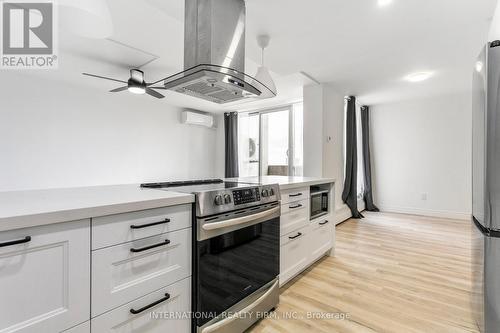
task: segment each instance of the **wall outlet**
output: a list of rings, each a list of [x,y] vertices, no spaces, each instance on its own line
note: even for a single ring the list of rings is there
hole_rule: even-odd
[[[421,196],[421,200],[426,201],[427,199],[427,193],[422,193]]]

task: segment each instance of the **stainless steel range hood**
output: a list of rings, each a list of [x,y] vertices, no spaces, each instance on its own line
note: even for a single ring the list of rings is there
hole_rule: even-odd
[[[234,102],[246,98],[256,97],[267,98],[276,96],[275,92],[251,76],[244,74],[245,64],[245,22],[246,12],[244,0],[185,0],[185,24],[184,71],[167,78],[164,81],[165,88],[220,104]]]

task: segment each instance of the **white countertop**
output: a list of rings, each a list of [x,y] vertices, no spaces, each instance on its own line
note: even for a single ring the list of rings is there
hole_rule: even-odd
[[[0,231],[58,223],[114,214],[190,203],[194,202],[194,196],[190,194],[168,191],[163,191],[152,189],[141,189],[138,183],[130,185],[119,185],[37,190],[0,192]],[[327,183],[335,183],[334,179],[326,178],[268,176],[254,177],[231,178],[227,180],[256,184],[279,184],[282,190]]]
[[[0,192],[0,231],[83,219],[87,218],[161,207],[190,203],[194,202],[194,196],[190,194],[148,189],[142,189],[137,185],[121,185],[39,190],[19,191]]]
[[[268,185],[271,184],[279,184],[282,190],[290,189],[299,187],[316,185],[320,184],[335,183],[335,179],[331,178],[302,177],[298,176],[263,176],[259,177],[248,177],[230,178],[226,180],[248,183]]]

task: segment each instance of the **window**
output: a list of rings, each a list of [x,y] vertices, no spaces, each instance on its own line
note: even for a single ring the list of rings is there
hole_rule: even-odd
[[[251,176],[272,175],[302,175],[303,171],[303,109],[302,102],[284,107],[268,110],[239,114],[238,142],[239,144],[239,168],[241,177]]]

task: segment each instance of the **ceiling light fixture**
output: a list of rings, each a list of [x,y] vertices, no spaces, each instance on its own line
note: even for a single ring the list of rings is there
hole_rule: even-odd
[[[259,81],[260,83],[265,85],[270,91],[277,95],[277,91],[276,86],[273,80],[267,67],[265,67],[264,60],[264,53],[265,49],[269,44],[270,40],[270,36],[266,35],[261,35],[257,37],[257,41],[259,46],[262,50],[262,63],[260,67],[259,67],[255,76],[255,79]],[[272,96],[267,96],[266,92],[262,92],[262,94],[258,97],[263,98],[267,98]]]
[[[129,92],[136,94],[144,94],[146,91],[147,90],[143,87],[137,86],[129,86],[128,89]]]
[[[378,0],[378,4],[381,8],[382,7],[386,6],[392,3],[394,1],[392,0]]]
[[[405,77],[405,80],[411,82],[419,82],[424,81],[428,79],[433,76],[433,73],[431,72],[418,72],[409,75]]]

